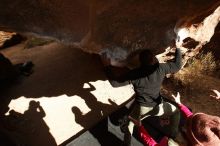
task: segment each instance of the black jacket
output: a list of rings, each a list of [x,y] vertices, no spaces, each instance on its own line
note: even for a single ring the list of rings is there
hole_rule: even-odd
[[[175,61],[174,62],[160,63],[150,66],[141,66],[126,73],[118,76],[114,74],[112,70],[113,66],[109,66],[105,68],[105,71],[110,82],[114,87],[119,86],[125,85],[129,83],[133,85],[136,96],[136,102],[141,105],[146,106],[154,106],[161,102],[160,90],[161,86],[166,74],[173,73],[174,73],[180,70],[182,65],[182,58],[180,49],[176,49],[175,57]]]

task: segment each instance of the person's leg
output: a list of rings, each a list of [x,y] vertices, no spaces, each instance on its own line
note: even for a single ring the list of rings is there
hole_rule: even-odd
[[[134,124],[133,122],[129,120],[128,125],[125,130],[124,137],[124,145],[129,146],[131,145],[131,136],[133,133]],[[138,116],[140,112],[139,111],[139,106],[136,104],[135,104],[130,114],[128,115],[135,119],[138,119],[139,116]]]
[[[157,116],[168,117],[169,121],[169,125],[170,129],[167,131],[170,135],[171,138],[175,138],[178,135],[179,131],[180,116],[180,112],[178,108],[172,104],[168,102],[163,102],[163,103],[158,106],[160,107],[157,107],[159,112],[158,112]]]
[[[140,121],[142,116],[148,113],[153,110],[154,107],[149,107],[141,106],[137,104],[136,104],[133,109],[129,115],[130,116],[135,119],[139,121]],[[133,132],[134,123],[131,121],[129,121],[129,125],[128,125],[130,133],[132,134]]]
[[[152,115],[154,116],[171,115],[178,110],[177,109],[174,105],[173,105],[167,102],[162,102],[162,103],[155,107],[151,107],[141,106],[137,104],[136,103],[129,116],[130,116],[135,119],[140,120],[142,120],[147,117]],[[129,121],[128,128],[125,133],[124,138],[124,142],[128,145],[130,144],[131,136],[133,133],[134,123],[131,121]]]
[[[130,146],[131,144],[131,135],[128,129],[128,127],[125,131],[124,136],[124,146]]]
[[[169,115],[169,116],[176,112],[177,111],[177,107],[172,104],[168,102],[161,102],[163,103],[159,104],[158,109],[159,107],[159,111],[157,115],[155,116]]]
[[[170,129],[170,131],[167,131],[173,139],[174,138],[177,136],[177,135],[179,131],[180,112],[179,111],[174,105],[168,102],[163,102],[157,106],[151,111],[145,114],[141,118],[141,120],[145,119],[147,117],[152,115],[153,116],[161,116],[165,118],[166,117],[168,117],[169,121]]]
[[[139,121],[141,116],[142,115],[147,113],[153,109],[153,107],[144,107],[137,104],[135,104],[130,114],[128,115],[131,117]],[[130,145],[131,140],[131,136],[133,133],[134,124],[131,120],[130,122],[129,120],[128,127],[125,131],[124,139],[124,143],[127,145]]]
[[[149,110],[148,111],[149,107],[146,107],[142,106],[141,109],[143,111],[141,115],[143,116],[141,116],[141,120],[142,120],[150,116],[161,116],[165,115],[169,116],[173,114],[177,111],[177,107],[172,104],[168,102],[162,102],[162,103],[154,107],[153,110]]]

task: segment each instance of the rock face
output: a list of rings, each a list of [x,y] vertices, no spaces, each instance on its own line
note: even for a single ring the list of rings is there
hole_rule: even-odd
[[[76,41],[80,41],[83,36],[88,32],[89,24],[89,16],[90,4],[79,0],[35,0],[31,1],[25,0],[4,0],[0,2],[1,6],[0,15],[0,25],[2,30],[10,30],[23,33],[34,33],[39,35],[53,37],[59,40],[68,42]]]
[[[0,31],[0,47],[3,46],[3,45],[6,40],[10,40],[13,36],[14,35],[17,33],[13,33]]]
[[[194,45],[184,45],[191,48],[181,47],[184,54],[188,51],[189,58],[199,52],[203,45],[209,42],[214,33],[215,29],[220,19],[220,0],[193,0],[189,1],[175,0],[169,0],[165,1],[157,0],[114,0],[108,1],[104,0],[88,0],[84,1],[76,0],[34,0],[30,1],[26,0],[1,0],[0,11],[0,29],[14,31],[26,34],[33,33],[43,36],[52,37],[65,43],[75,45],[88,52],[94,53],[107,52],[112,59],[118,61],[126,59],[128,55],[137,50],[146,48],[150,49],[156,54],[164,53],[158,57],[166,56],[170,52],[169,47],[174,40],[179,40],[178,45],[180,46],[184,43],[195,41]],[[167,60],[163,58],[160,60]],[[187,37],[188,39],[184,41]]]
[[[24,40],[24,39],[21,35],[11,32],[13,33],[0,31],[0,49],[6,48],[17,44]]]

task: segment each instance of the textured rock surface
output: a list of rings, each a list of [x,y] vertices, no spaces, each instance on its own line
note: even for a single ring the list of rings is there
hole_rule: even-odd
[[[79,41],[85,34],[88,30],[89,20],[89,3],[78,1],[80,0],[54,0],[56,1],[48,0],[36,0],[32,1],[24,0],[2,0],[1,2],[0,17],[0,22],[2,30],[11,30],[19,32],[28,33],[35,33],[43,36],[47,36],[56,38],[60,40],[73,41]]]
[[[25,38],[18,34],[13,32],[8,32],[0,31],[0,49],[6,48],[17,44],[20,43],[21,43],[21,41],[25,40]]]
[[[169,54],[170,50],[168,48],[173,40],[178,38],[177,35],[180,35],[179,40],[183,41],[188,36],[199,43],[191,49],[189,56],[195,55],[201,47],[209,41],[214,33],[215,28],[219,21],[220,17],[220,4],[219,0],[194,0],[190,1],[172,0],[163,1],[157,0],[152,0],[148,1],[142,0],[115,0],[109,1],[93,0],[87,1],[71,0],[36,0],[32,1],[22,0],[2,0],[0,8],[0,29],[5,30],[11,30],[22,33],[34,33],[43,36],[49,36],[68,44],[76,45],[87,52],[98,53],[103,50],[109,53],[110,57],[116,60],[123,60],[132,52],[139,49],[148,48],[154,51],[154,53],[159,54],[165,52],[161,56]],[[182,48],[182,51],[185,52],[190,49]],[[161,58],[162,61],[167,59]],[[179,43],[181,46],[182,42]]]
[[[10,33],[6,32],[0,31],[0,46],[2,46],[6,40],[13,38],[11,37],[16,33],[12,33],[8,32]]]

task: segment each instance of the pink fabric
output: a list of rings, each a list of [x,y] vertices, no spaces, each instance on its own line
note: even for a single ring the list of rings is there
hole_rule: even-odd
[[[157,144],[157,143],[148,133],[144,128],[145,127],[141,126],[139,128],[139,133],[142,140],[145,146],[159,146],[159,144]]]
[[[193,115],[193,114],[185,105],[181,104],[179,104],[179,107],[185,118],[187,118]]]

